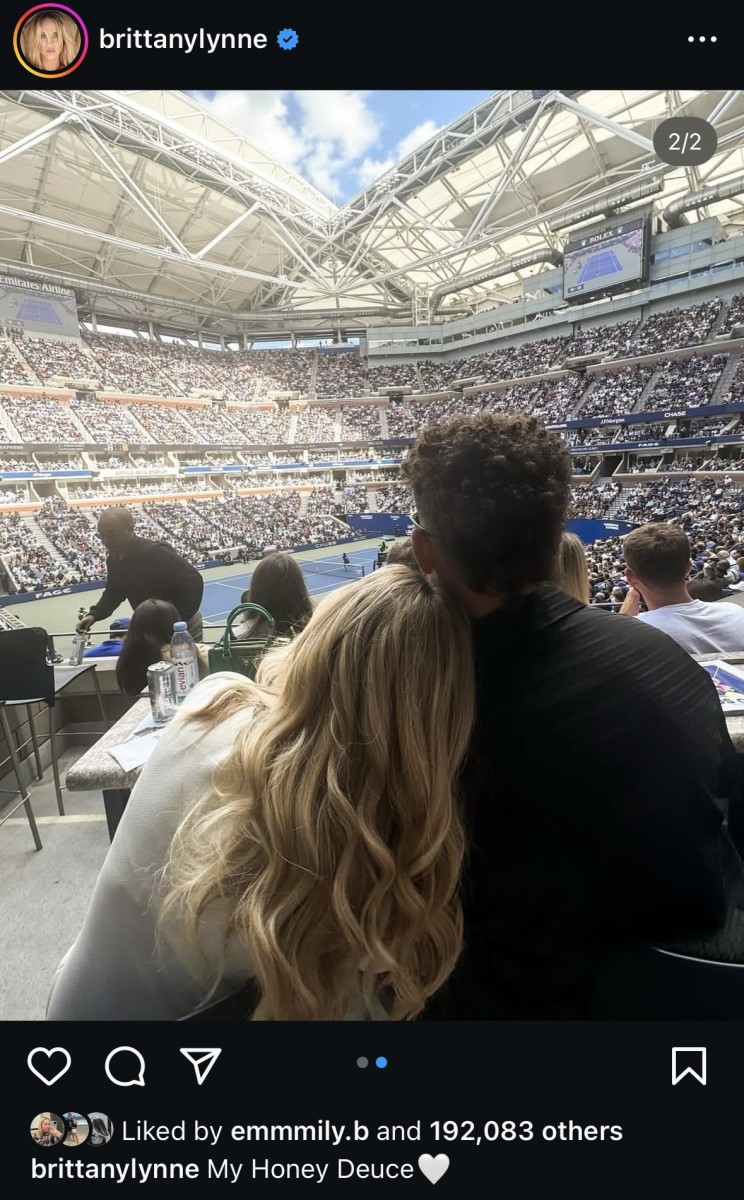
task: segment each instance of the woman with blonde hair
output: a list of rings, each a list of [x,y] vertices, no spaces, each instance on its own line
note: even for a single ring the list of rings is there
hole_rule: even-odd
[[[583,543],[574,533],[563,532],[551,583],[569,595],[587,605],[590,601],[589,573]]]
[[[132,794],[102,870],[81,934],[58,971],[47,1014],[53,1019],[176,1019],[192,1014],[251,980],[257,987],[257,1020],[335,1020],[383,1012],[395,1019],[414,1018],[450,975],[462,948],[462,916],[458,888],[465,843],[454,781],[467,748],[475,706],[470,625],[458,605],[424,575],[399,565],[339,589],[322,601],[308,625],[289,646],[270,652],[261,665],[256,683],[230,673],[212,676],[196,688],[159,742]]]
[[[20,34],[21,51],[26,60],[36,69],[44,72],[55,73],[66,67],[71,66],[79,54],[81,45],[81,33],[76,23],[67,13],[54,9],[47,9],[32,15],[25,23]]]
[[[57,1144],[63,1136],[56,1124],[51,1119],[50,1115],[44,1114],[39,1118],[38,1127],[35,1131],[32,1126],[32,1136],[35,1142],[42,1146],[48,1146]]]

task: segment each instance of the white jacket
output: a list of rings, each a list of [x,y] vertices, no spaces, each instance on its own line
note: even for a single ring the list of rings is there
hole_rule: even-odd
[[[213,769],[228,753],[236,733],[248,718],[245,709],[208,731],[185,715],[189,709],[200,707],[233,676],[229,673],[213,674],[196,687],[160,739],[133,790],[100,873],[81,932],[57,969],[48,1003],[47,1020],[175,1020],[188,1015],[204,1004],[204,960],[166,933],[156,957],[154,944],[159,907],[152,888],[165,861],[174,833],[190,806],[210,791]],[[251,977],[250,950],[233,940],[223,965],[220,952],[227,923],[223,907],[214,905],[204,917],[201,941],[210,966],[222,967],[222,982],[212,1001],[223,998]]]

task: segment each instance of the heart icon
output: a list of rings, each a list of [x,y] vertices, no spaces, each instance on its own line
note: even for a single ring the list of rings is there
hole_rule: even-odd
[[[71,1063],[71,1057],[68,1051],[61,1047],[55,1047],[51,1049],[40,1047],[36,1047],[29,1054],[27,1060],[27,1064],[30,1070],[44,1083],[50,1086],[56,1082],[69,1070]],[[49,1078],[34,1066],[33,1060],[36,1055],[45,1055],[48,1059],[57,1054],[64,1056],[66,1063],[56,1074]]]
[[[432,1184],[436,1184],[448,1170],[450,1163],[449,1157],[445,1154],[441,1153],[434,1157],[427,1153],[421,1155],[418,1160],[418,1164],[419,1168],[424,1175]]]

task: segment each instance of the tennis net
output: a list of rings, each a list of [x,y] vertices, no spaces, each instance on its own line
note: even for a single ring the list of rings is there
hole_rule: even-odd
[[[300,564],[304,573],[313,574],[344,577],[350,580],[360,578],[365,575],[364,565],[344,564],[341,558],[336,559],[317,559],[304,561]]]

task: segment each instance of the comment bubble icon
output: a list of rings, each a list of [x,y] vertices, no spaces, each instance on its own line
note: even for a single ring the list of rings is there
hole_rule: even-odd
[[[145,1086],[145,1061],[141,1053],[136,1049],[130,1046],[119,1046],[110,1052],[105,1061],[105,1072],[108,1078],[117,1086],[125,1087],[134,1086]],[[133,1056],[136,1061],[136,1067],[129,1056]],[[115,1065],[113,1059],[117,1059]]]

